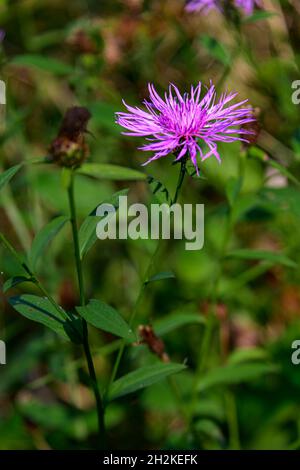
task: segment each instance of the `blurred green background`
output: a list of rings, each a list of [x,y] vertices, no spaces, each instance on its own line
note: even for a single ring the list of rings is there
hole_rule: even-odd
[[[5,128],[1,135],[0,166],[2,171],[24,160],[44,157],[51,141],[56,136],[64,111],[72,105],[86,106],[92,114],[87,138],[91,162],[116,164],[142,171],[160,180],[173,194],[178,171],[170,156],[141,169],[147,155],[137,149],[142,140],[121,135],[113,114],[123,109],[122,98],[135,107],[147,96],[147,83],[152,82],[162,93],[171,81],[182,91],[189,90],[191,84],[215,82],[218,91],[235,90],[256,109],[261,129],[257,142],[242,152],[239,144],[220,145],[221,165],[212,157],[200,165],[201,178],[187,176],[180,196],[183,203],[205,203],[205,243],[202,251],[186,251],[182,240],[163,242],[153,272],[172,271],[176,277],[148,284],[134,324],[156,324],[174,314],[196,314],[205,319],[210,307],[209,296],[219,264],[219,255],[231,205],[232,228],[228,242],[228,252],[239,249],[273,251],[278,254],[277,260],[263,259],[226,258],[223,263],[217,295],[218,326],[207,365],[212,383],[195,394],[192,411],[193,433],[187,427],[169,382],[163,381],[109,404],[106,417],[110,447],[122,449],[221,448],[274,449],[297,448],[300,437],[300,369],[291,362],[291,343],[300,337],[300,299],[299,286],[300,150],[299,105],[292,104],[292,82],[300,78],[299,65],[300,13],[297,1],[264,1],[264,9],[241,21],[240,30],[219,14],[187,14],[182,0],[72,0],[26,0],[10,1],[0,0],[0,26],[6,32],[1,47],[1,77],[7,85]],[[0,449],[81,449],[93,446],[96,439],[96,417],[93,398],[86,384],[85,368],[79,348],[61,342],[51,331],[22,317],[10,307],[4,294],[0,293],[0,338],[7,344],[7,364],[0,366]],[[67,213],[67,197],[61,181],[61,170],[53,165],[26,165],[0,194],[0,228],[20,252],[28,251],[34,235],[54,216]],[[88,295],[108,302],[128,319],[155,242],[150,240],[98,241],[85,258],[84,270]],[[69,308],[79,304],[70,227],[66,226],[55,239],[38,266],[39,277],[62,306]],[[185,362],[188,367],[175,378],[183,403],[190,402],[200,356],[204,327],[200,321],[170,326],[162,337],[171,362]],[[80,222],[102,201],[121,189],[129,188],[129,201],[150,203],[154,199],[150,188],[145,181],[110,181],[79,175],[76,184],[76,199]],[[114,337],[91,328],[90,335],[97,374],[102,388],[108,383],[119,341]],[[145,345],[133,345],[127,348],[121,364],[120,375],[158,360]],[[1,246],[1,283],[20,270],[11,255]],[[233,375],[230,368],[232,364],[262,366],[264,373]],[[245,178],[235,201],[232,190],[239,177],[242,160]],[[23,285],[9,293],[35,292],[34,287]]]

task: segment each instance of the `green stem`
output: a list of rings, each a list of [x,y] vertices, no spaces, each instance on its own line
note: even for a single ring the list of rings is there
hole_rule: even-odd
[[[100,444],[101,448],[105,448],[105,433],[104,410],[103,402],[98,385],[94,364],[89,344],[88,333],[88,329],[86,320],[82,318],[83,334],[83,347],[88,367],[91,385],[95,398],[97,410],[98,426],[99,430]],[[85,304],[85,296],[82,265],[80,254],[77,222],[76,209],[74,194],[74,174],[72,170],[68,190],[68,196],[71,220],[74,250],[77,275],[80,297],[80,302],[83,307]]]
[[[225,394],[225,399],[227,414],[227,418],[229,434],[229,448],[232,450],[240,450],[239,426],[238,421],[237,411],[235,397],[231,391],[227,391]]]
[[[187,159],[185,158],[183,158],[180,163],[180,170],[177,183],[176,188],[175,194],[171,204],[175,204],[177,202],[182,185],[186,174],[186,167]]]
[[[72,227],[72,231],[74,248],[76,268],[78,280],[78,284],[80,297],[80,303],[83,307],[85,305],[85,301],[84,286],[82,265],[81,261],[79,243],[77,224],[76,208],[74,194],[74,175],[72,171],[70,181],[68,188],[68,194],[70,213],[70,218]]]

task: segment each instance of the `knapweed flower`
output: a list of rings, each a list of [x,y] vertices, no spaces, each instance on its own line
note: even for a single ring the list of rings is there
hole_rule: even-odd
[[[163,99],[158,94],[152,84],[148,84],[150,101],[144,99],[145,111],[137,107],[132,107],[123,102],[129,112],[117,112],[117,123],[129,131],[122,134],[126,135],[147,137],[148,143],[139,149],[154,152],[153,156],[144,163],[144,166],[152,161],[171,154],[175,155],[177,161],[189,156],[198,173],[197,154],[202,161],[213,155],[221,162],[217,146],[218,142],[248,141],[243,135],[251,134],[250,130],[240,127],[255,120],[248,107],[243,107],[247,100],[242,101],[235,104],[228,104],[235,98],[238,93],[224,93],[217,99],[215,88],[212,82],[203,97],[201,96],[202,85],[200,81],[196,87],[191,86],[190,93],[181,94],[175,85],[171,84]]]
[[[228,6],[233,5],[237,8],[242,10],[245,15],[248,16],[252,15],[254,10],[255,5],[261,6],[261,1],[259,0],[200,0],[189,0],[186,5],[186,11],[190,12],[201,11],[205,13],[212,9],[216,9],[220,11],[224,10],[226,7],[226,3]]]

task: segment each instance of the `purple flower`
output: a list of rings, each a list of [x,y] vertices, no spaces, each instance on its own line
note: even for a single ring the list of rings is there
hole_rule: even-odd
[[[229,0],[225,1],[219,0],[189,0],[186,5],[186,11],[191,12],[198,11],[202,11],[205,13],[212,9],[216,9],[222,11],[224,6],[226,6],[226,3],[230,4]],[[232,0],[232,2],[235,6],[243,11],[246,16],[252,15],[255,5],[261,6],[261,0]]]
[[[244,13],[247,16],[251,16],[253,13],[255,5],[260,6],[261,6],[261,4],[260,0],[234,0],[235,2],[236,7],[241,9]]]
[[[4,30],[0,28],[0,44],[4,39],[5,35],[5,31]]]
[[[220,7],[217,0],[191,0],[187,3],[186,7],[186,11],[190,12],[199,11],[204,11],[205,13],[212,9],[220,9]]]
[[[198,173],[197,154],[202,161],[213,155],[221,162],[217,147],[217,142],[227,142],[242,141],[247,142],[243,135],[252,133],[251,131],[240,127],[255,120],[251,108],[242,106],[247,100],[242,101],[235,104],[229,104],[238,93],[224,93],[217,99],[215,88],[211,83],[204,96],[201,99],[201,82],[195,87],[191,86],[190,93],[181,94],[175,85],[171,84],[163,99],[158,94],[152,84],[148,84],[150,100],[144,100],[145,110],[136,107],[132,107],[123,102],[129,112],[118,112],[116,122],[130,132],[123,132],[124,135],[139,136],[147,137],[148,143],[139,149],[154,152],[154,156],[148,159],[144,165],[152,161],[173,153],[176,157],[176,161],[189,156]]]

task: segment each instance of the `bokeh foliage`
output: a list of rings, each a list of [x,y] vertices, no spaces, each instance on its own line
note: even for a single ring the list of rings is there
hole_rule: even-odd
[[[141,169],[145,156],[138,148],[140,141],[121,135],[113,114],[122,108],[121,98],[136,106],[147,94],[147,82],[153,82],[161,92],[173,81],[183,91],[200,80],[207,84],[212,79],[218,90],[235,89],[257,109],[261,130],[257,143],[242,153],[239,143],[221,147],[222,165],[212,158],[200,165],[201,178],[188,177],[182,190],[182,202],[205,204],[205,245],[201,251],[185,251],[183,241],[165,241],[153,268],[154,274],[171,271],[174,276],[148,284],[138,311],[135,328],[140,324],[151,324],[164,341],[167,352],[173,363],[185,363],[187,367],[175,379],[182,401],[192,405],[193,433],[187,426],[172,387],[164,380],[114,401],[108,406],[106,418],[110,446],[114,448],[202,448],[284,449],[297,446],[300,438],[300,377],[297,366],[291,363],[291,343],[300,337],[300,305],[299,282],[300,241],[298,235],[300,211],[299,170],[300,148],[299,106],[292,103],[291,81],[299,79],[299,6],[296,1],[265,1],[268,14],[256,13],[252,18],[244,19],[239,30],[219,15],[187,15],[183,0],[72,0],[0,1],[1,27],[7,32],[1,48],[1,77],[7,84],[7,103],[5,129],[1,136],[0,159],[1,171],[19,163],[44,157],[51,141],[55,137],[65,110],[72,105],[86,106],[92,114],[89,129],[90,162],[114,164],[144,172],[160,181],[173,193],[178,170],[169,157]],[[96,440],[96,417],[93,398],[87,386],[86,368],[78,347],[61,341],[53,332],[20,316],[7,302],[7,296],[0,293],[0,338],[7,343],[7,366],[0,366],[0,449],[76,449],[93,447]],[[54,217],[67,214],[67,201],[61,171],[54,165],[24,165],[0,194],[1,229],[20,252],[28,251],[34,236]],[[156,246],[152,240],[98,241],[85,258],[84,272],[89,297],[105,301],[128,319],[150,256]],[[65,225],[37,264],[39,277],[62,306],[67,309],[79,305],[70,228]],[[146,180],[136,181],[113,180],[77,175],[76,200],[81,223],[101,201],[109,200],[114,193],[128,188],[130,201],[151,203],[154,197]],[[218,266],[229,210],[232,222],[227,255],[223,261],[217,296],[217,327],[204,375],[198,371],[205,322],[210,306],[210,294]],[[102,387],[107,386],[120,339],[91,327],[90,334],[97,374]],[[120,376],[142,367],[150,367],[160,361],[145,345],[134,344],[127,348],[121,364]],[[13,257],[1,246],[1,283],[20,272]],[[11,294],[38,294],[34,285],[22,285],[14,288]],[[244,172],[243,185],[238,186],[242,163]],[[193,394],[195,379],[199,385]]]

